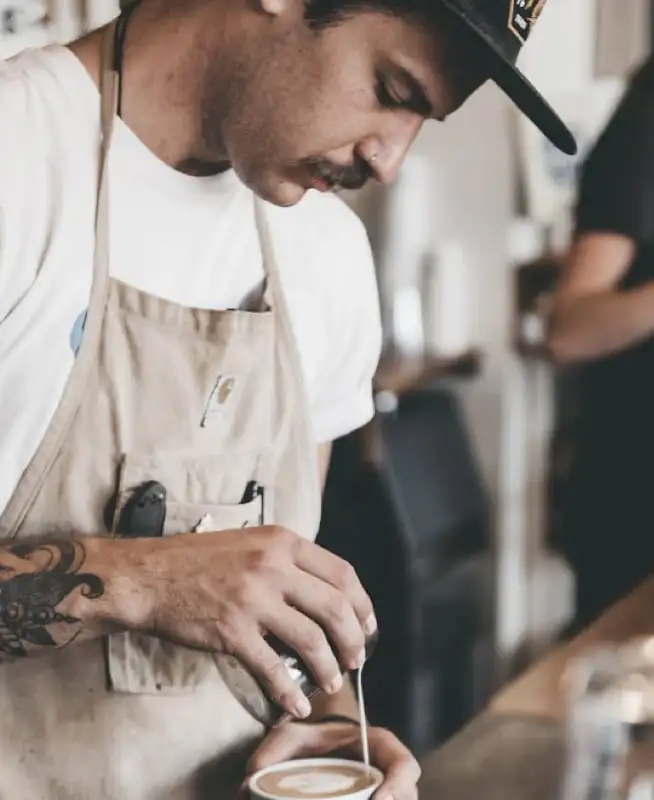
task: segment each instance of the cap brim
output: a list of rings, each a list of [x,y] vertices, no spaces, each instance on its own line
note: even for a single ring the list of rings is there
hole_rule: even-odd
[[[442,0],[443,4],[459,17],[490,51],[490,77],[509,97],[513,102],[540,130],[555,146],[568,155],[575,155],[578,149],[574,136],[558,115],[535,87],[520,71],[515,65],[508,60],[491,36],[463,9],[457,4],[456,0]]]

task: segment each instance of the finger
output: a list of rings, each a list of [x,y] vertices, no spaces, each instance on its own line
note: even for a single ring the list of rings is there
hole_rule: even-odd
[[[285,599],[300,611],[319,623],[322,629],[326,630],[328,639],[336,650],[344,669],[353,670],[362,664],[365,653],[365,635],[353,607],[346,596],[329,584],[306,572],[294,574],[285,593]]]
[[[272,765],[297,758],[312,758],[343,751],[345,758],[352,755],[352,744],[354,740],[360,738],[358,729],[349,724],[341,725],[330,723],[326,726],[288,722],[275,729],[267,735],[263,742],[253,755],[246,769],[248,775]]]
[[[369,734],[370,754],[372,763],[379,768],[384,775],[384,781],[375,794],[374,800],[414,800],[417,796],[417,785],[421,772],[419,765],[409,750],[389,731],[377,728],[369,728]],[[356,748],[360,753],[360,745]]]
[[[339,690],[343,684],[340,667],[324,632],[318,624],[299,611],[287,605],[282,611],[261,617],[261,622],[267,630],[296,652],[311,672],[318,686],[329,695]]]
[[[267,694],[294,717],[305,718],[311,713],[311,705],[301,689],[296,685],[283,662],[278,655],[265,640],[257,629],[245,623],[239,627],[237,640],[230,649],[234,654],[252,674],[256,677]]]
[[[305,571],[331,585],[346,595],[356,614],[366,634],[371,635],[377,631],[377,625],[371,600],[361,583],[353,567],[346,561],[325,549],[308,540],[300,539],[296,545],[296,565]]]
[[[375,795],[375,800],[414,800],[417,796],[417,784],[421,773],[419,765],[408,749],[404,747],[394,735],[387,731],[380,731],[379,742],[375,748],[374,760],[384,774],[384,781]]]
[[[306,738],[303,731],[298,729],[300,725],[290,722],[284,724],[270,732],[251,757],[246,768],[246,774],[249,776],[260,770],[278,763],[304,757],[309,754],[306,749]]]

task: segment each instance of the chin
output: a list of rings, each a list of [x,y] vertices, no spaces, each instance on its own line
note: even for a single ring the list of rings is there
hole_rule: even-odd
[[[283,179],[271,172],[254,174],[242,174],[234,164],[235,170],[244,184],[259,197],[265,201],[281,207],[290,207],[300,202],[308,190],[299,184]]]
[[[255,193],[265,201],[281,207],[290,207],[300,202],[306,193],[306,189],[296,184],[284,181],[280,182],[261,182],[250,187]]]

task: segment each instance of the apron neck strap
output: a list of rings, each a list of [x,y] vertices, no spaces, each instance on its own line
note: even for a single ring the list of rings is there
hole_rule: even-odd
[[[100,119],[101,137],[95,226],[94,279],[99,285],[106,285],[110,273],[109,220],[109,177],[108,160],[119,95],[119,77],[113,65],[116,33],[116,20],[106,27],[103,42],[100,75]]]
[[[277,261],[267,212],[265,206],[264,201],[255,195],[254,202],[255,219],[260,243],[264,275],[264,285],[262,299],[264,308],[276,308],[285,312],[285,303]]]
[[[103,41],[100,76],[100,92],[101,138],[100,161],[96,210],[96,237],[94,263],[96,276],[104,283],[108,278],[110,268],[109,227],[109,177],[108,160],[115,120],[120,108],[121,69],[122,53],[117,54],[117,49],[122,50],[122,42],[116,41],[124,36],[126,17],[122,16],[111,22],[106,28]],[[271,307],[284,303],[278,268],[264,202],[255,195],[254,200],[254,209],[262,256],[264,275],[264,289],[262,298],[264,306]]]

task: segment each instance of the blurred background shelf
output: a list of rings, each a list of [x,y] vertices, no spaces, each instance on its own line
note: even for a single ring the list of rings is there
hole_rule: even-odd
[[[440,379],[456,377],[473,377],[481,373],[483,358],[481,350],[473,349],[457,357],[440,357],[436,355],[409,356],[398,353],[387,353],[382,358],[375,379],[375,392],[386,392],[399,396],[420,388]]]

